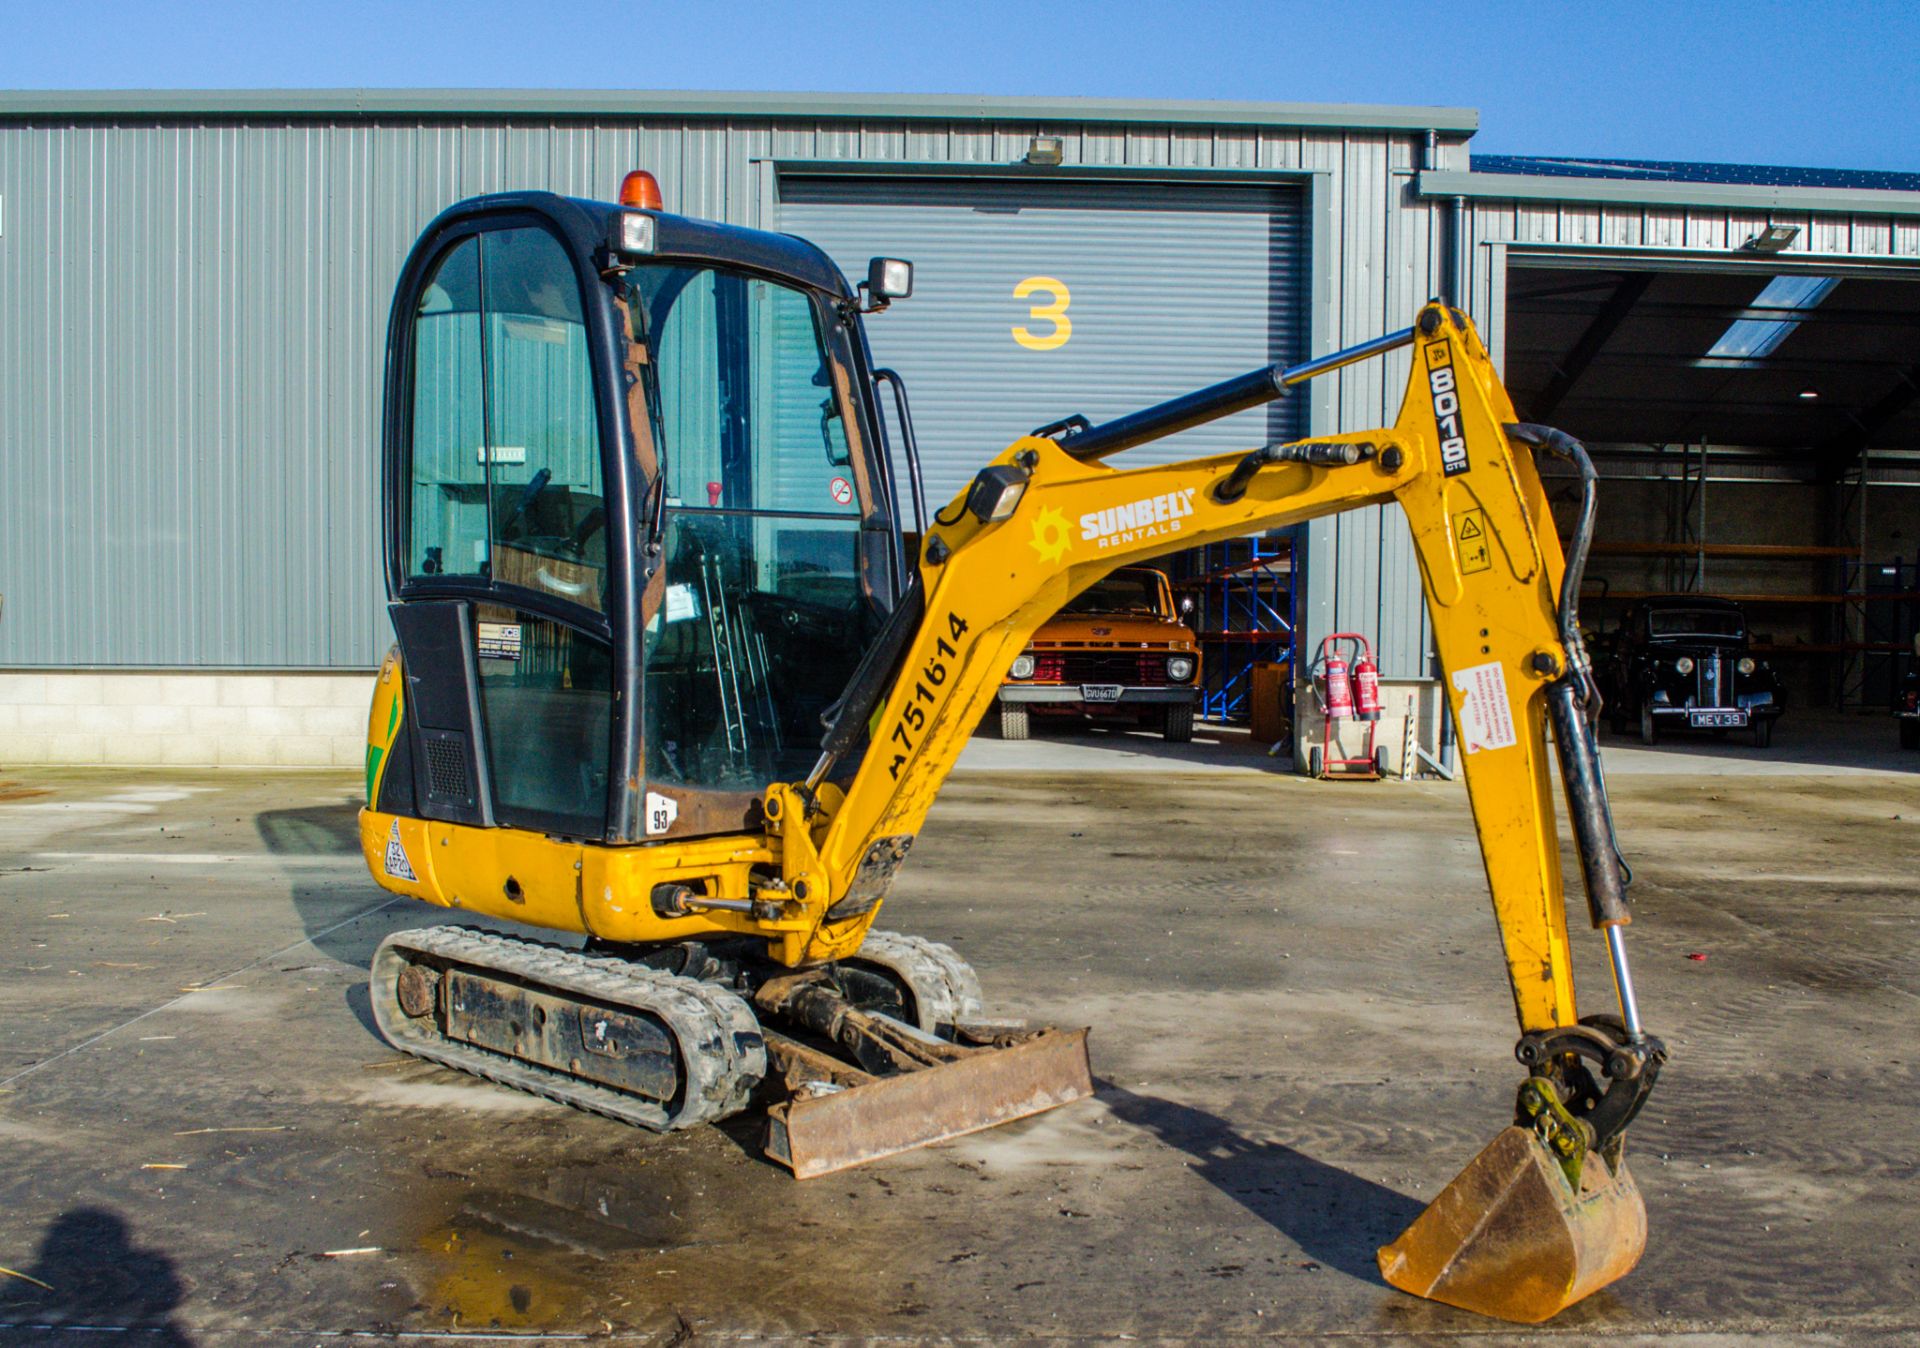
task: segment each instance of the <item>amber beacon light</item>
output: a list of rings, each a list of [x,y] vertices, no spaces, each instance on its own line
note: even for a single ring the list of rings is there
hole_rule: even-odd
[[[662,191],[656,179],[649,171],[635,170],[627,173],[623,179],[619,195],[619,204],[629,207],[654,210],[664,210]]]

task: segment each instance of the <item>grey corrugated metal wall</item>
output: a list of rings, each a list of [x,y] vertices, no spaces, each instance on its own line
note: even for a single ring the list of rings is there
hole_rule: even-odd
[[[5,528],[0,528],[0,666],[368,667],[388,640],[376,567],[376,414],[388,292],[419,228],[448,203],[481,192],[528,187],[609,196],[628,167],[652,168],[675,211],[747,225],[774,223],[777,163],[837,161],[1016,164],[1036,130],[1063,137],[1065,164],[1125,171],[1303,173],[1315,184],[1313,337],[1323,350],[1402,325],[1433,289],[1437,257],[1428,204],[1411,196],[1420,132],[1134,122],[833,120],[802,117],[634,118],[559,122],[502,114],[332,121],[278,115],[10,117],[0,128],[0,462],[6,466]],[[1403,524],[1374,510],[1313,525],[1309,630],[1334,622],[1379,633],[1385,673],[1424,673],[1424,616]],[[1340,372],[1314,402],[1315,429],[1379,424],[1396,410],[1405,360]],[[1440,144],[1440,167],[1466,168],[1464,139],[1452,134]]]
[[[1322,265],[1329,289],[1322,347],[1335,350],[1408,325],[1419,308],[1441,288],[1445,242],[1436,211],[1422,210],[1413,190],[1414,152],[1409,144],[1377,143],[1347,147],[1316,227],[1316,238],[1325,240]],[[1413,677],[1431,674],[1429,623],[1411,540],[1402,513],[1395,507],[1376,507],[1318,520],[1308,526],[1301,587],[1302,666],[1319,638],[1332,631],[1355,630],[1370,636],[1384,677]],[[1388,425],[1396,419],[1410,369],[1410,355],[1401,352],[1341,371],[1334,392],[1323,402],[1317,431]]]

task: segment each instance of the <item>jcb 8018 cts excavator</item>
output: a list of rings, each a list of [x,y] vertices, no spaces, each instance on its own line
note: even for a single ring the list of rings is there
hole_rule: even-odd
[[[1407,330],[1290,368],[1265,368],[1102,425],[1074,416],[1015,441],[928,519],[900,380],[872,363],[861,320],[912,289],[908,264],[877,258],[858,288],[807,242],[667,214],[650,177],[630,174],[617,206],[530,192],[470,199],[436,218],[407,259],[392,310],[384,415],[385,573],[397,637],[372,703],[363,849],[380,885],[443,906],[587,938],[579,949],[452,925],[395,933],[375,955],[371,998],[382,1033],[406,1052],[656,1130],[719,1118],[770,1092],[768,1152],[806,1177],[1090,1095],[1084,1031],[1031,1030],[985,1017],[976,975],[949,947],[871,927],[945,776],[1033,631],[1070,597],[1120,565],[1365,505],[1398,501],[1416,546],[1522,1034],[1517,1117],[1381,1255],[1382,1274],[1400,1289],[1510,1319],[1540,1321],[1631,1269],[1645,1244],[1645,1213],[1621,1149],[1665,1055],[1639,1022],[1622,936],[1630,917],[1591,726],[1598,708],[1574,608],[1593,512],[1593,470],[1577,441],[1519,421],[1469,321],[1436,301]],[[1103,462],[1116,452],[1276,398],[1312,377],[1404,347],[1413,354],[1407,395],[1395,425],[1128,470]],[[1592,916],[1609,948],[1620,1014],[1580,1016],[1571,975],[1546,734],[1550,724]],[[1533,459],[1541,451],[1571,460],[1585,484],[1571,565],[1565,565]],[[886,449],[882,394],[894,407],[899,453]]]

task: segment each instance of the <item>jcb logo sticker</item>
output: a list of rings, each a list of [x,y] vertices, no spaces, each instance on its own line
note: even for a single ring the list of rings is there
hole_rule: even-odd
[[[1440,439],[1443,474],[1450,477],[1467,472],[1470,466],[1460,413],[1460,405],[1449,345],[1443,341],[1428,347],[1429,383],[1434,414]]]

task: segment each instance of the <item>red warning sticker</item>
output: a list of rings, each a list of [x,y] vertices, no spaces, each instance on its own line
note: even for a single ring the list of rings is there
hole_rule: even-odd
[[[1503,668],[1497,661],[1453,672],[1452,677],[1454,688],[1462,693],[1458,716],[1464,751],[1469,754],[1485,749],[1491,750],[1507,748],[1517,744],[1517,736]]]
[[[833,501],[837,504],[842,506],[851,504],[853,497],[853,487],[845,477],[835,477],[830,484],[830,494]]]

